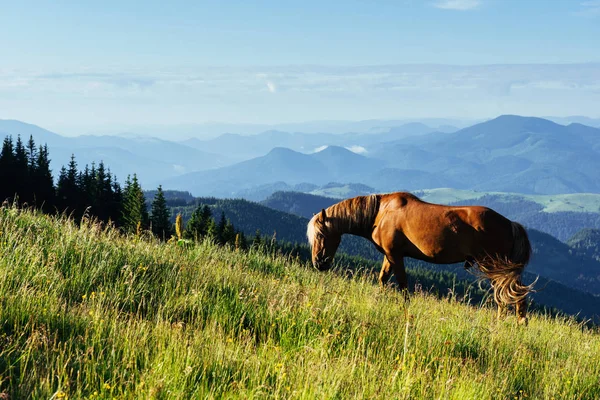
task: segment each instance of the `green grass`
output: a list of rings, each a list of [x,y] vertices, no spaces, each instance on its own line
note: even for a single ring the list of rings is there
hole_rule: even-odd
[[[319,273],[294,260],[264,254],[236,252],[206,242],[190,249],[134,237],[123,237],[115,231],[85,223],[81,228],[66,220],[13,209],[0,209],[0,392],[12,398],[140,398],[301,398],[305,399],[392,398],[505,399],[524,398],[589,399],[600,398],[600,336],[572,320],[533,316],[527,328],[517,326],[514,316],[496,322],[494,309],[470,307],[450,299],[441,300],[424,293],[414,295],[408,304],[394,290],[380,290],[367,275],[347,280],[333,273]]]

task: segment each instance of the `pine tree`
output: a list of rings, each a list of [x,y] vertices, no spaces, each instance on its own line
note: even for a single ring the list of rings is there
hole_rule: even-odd
[[[110,177],[107,173],[103,162],[101,160],[95,173],[95,210],[94,214],[102,221],[107,221],[109,217],[109,208],[112,201],[112,187]]]
[[[254,238],[253,237],[252,247],[257,249],[260,248],[263,243],[263,242],[260,230],[256,230]]]
[[[47,145],[39,147],[37,155],[36,170],[34,175],[36,176],[36,196],[38,205],[46,212],[50,212],[53,208],[55,204],[55,191],[52,173],[50,169],[50,160]]]
[[[216,241],[218,240],[218,233],[217,231],[218,229],[214,219],[211,216],[206,223],[206,237]]]
[[[26,150],[27,164],[27,176],[25,185],[24,200],[36,205],[43,203],[43,199],[37,199],[36,195],[39,178],[37,175],[37,157],[38,159],[37,149],[32,135],[31,134],[27,144]]]
[[[167,240],[171,235],[170,213],[167,204],[162,187],[159,185],[151,207],[151,218],[152,232],[162,240]]]
[[[15,147],[15,160],[13,170],[13,174],[15,181],[15,190],[18,195],[20,203],[26,202],[30,200],[29,194],[31,189],[29,183],[28,163],[27,152],[19,134]]]
[[[75,156],[72,153],[71,159],[68,165],[68,168],[62,167],[60,172],[57,190],[57,205],[60,212],[74,213],[76,216],[82,214],[81,205],[81,192],[79,184],[79,174],[77,170],[77,164],[75,160]]]
[[[234,244],[236,235],[236,232],[234,227],[229,220],[227,220],[224,229],[222,233],[222,243],[225,244]]]
[[[111,193],[111,200],[110,205],[108,208],[108,218],[116,224],[120,226],[123,225],[123,209],[124,207],[123,192],[117,180],[116,176],[113,175],[109,181],[111,185],[112,189]],[[108,171],[108,175],[110,178],[110,171]]]
[[[13,143],[11,136],[6,136],[3,142],[2,149],[0,153],[0,203],[7,199],[11,202],[14,198],[16,189],[16,185],[15,178],[13,173],[14,169],[15,159]]]
[[[123,226],[126,231],[131,232],[137,231],[138,223],[140,223],[142,229],[147,229],[149,218],[145,202],[145,198],[141,187],[139,184],[136,173],[131,180],[129,176],[128,176],[123,196]]]
[[[198,205],[196,209],[193,212],[188,222],[185,230],[184,237],[188,239],[192,239],[198,241],[207,234],[207,227],[208,219],[211,218],[211,214],[210,209],[206,206]],[[208,210],[208,214],[204,212],[204,206]]]
[[[227,225],[227,221],[224,212],[222,212],[221,215],[220,219],[216,227],[216,233],[215,238],[216,242],[220,244],[224,244],[226,243],[225,238],[226,229]]]

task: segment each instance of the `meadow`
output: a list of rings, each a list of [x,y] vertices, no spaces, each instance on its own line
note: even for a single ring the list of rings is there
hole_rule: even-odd
[[[571,319],[532,314],[528,328],[517,325],[514,315],[497,322],[494,309],[485,304],[479,307],[465,305],[451,296],[441,299],[423,292],[413,294],[409,303],[393,289],[380,290],[369,273],[348,278],[334,272],[320,273],[299,260],[253,250],[244,252],[215,245],[208,240],[192,247],[160,242],[148,236],[123,236],[118,230],[85,221],[79,225],[64,217],[52,217],[14,208],[0,208],[0,399],[116,399],[244,398],[341,399],[356,398],[443,399],[600,399],[600,333]]]

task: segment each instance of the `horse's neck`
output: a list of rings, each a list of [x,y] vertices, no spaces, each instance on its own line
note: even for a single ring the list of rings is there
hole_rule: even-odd
[[[371,235],[374,223],[378,205],[377,203],[370,203],[366,197],[360,197],[346,200],[334,205],[328,209],[328,213],[333,217],[335,222],[332,228],[336,230],[338,234],[351,234],[368,238]],[[370,202],[377,202],[377,198],[373,198]]]

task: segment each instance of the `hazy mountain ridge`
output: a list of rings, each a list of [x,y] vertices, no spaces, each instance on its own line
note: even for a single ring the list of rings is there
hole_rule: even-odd
[[[346,142],[344,146],[330,143],[312,158],[320,160],[322,169],[311,176],[306,163],[312,162],[306,153],[288,152],[288,157],[275,158],[272,153],[243,162],[243,176],[237,176],[236,168],[227,169],[227,181],[212,180],[213,190],[206,192],[206,187],[187,187],[196,195],[235,196],[239,194],[229,181],[243,181],[243,190],[248,191],[251,187],[280,181],[296,185],[300,176],[287,176],[283,171],[304,171],[302,176],[306,182],[321,185],[326,181],[366,183],[377,191],[417,190],[440,187],[537,194],[576,193],[583,192],[600,193],[600,177],[594,172],[600,170],[600,129],[574,124],[565,126],[540,118],[507,115],[450,133],[431,132],[412,135],[388,142],[376,140],[377,135],[362,135],[372,141],[360,144],[360,157],[347,150],[352,142]],[[165,186],[174,184],[173,188],[184,189],[178,181],[166,181]],[[228,185],[226,192],[213,188]],[[345,135],[331,135],[338,141]],[[243,140],[252,141],[250,136]],[[269,168],[280,172],[275,174]],[[198,179],[206,177],[199,174]]]
[[[214,168],[230,163],[225,156],[208,153],[178,143],[151,137],[137,136],[133,137],[111,136],[97,136],[89,135],[70,137],[62,136],[34,125],[12,120],[0,120],[0,137],[11,135],[14,143],[19,134],[24,143],[32,136],[37,145],[47,144],[49,149],[52,170],[58,172],[63,165],[67,165],[73,153],[81,170],[87,164],[104,162],[118,178],[122,183],[127,176],[136,173],[143,185],[154,185],[161,180],[180,175],[186,172]]]

